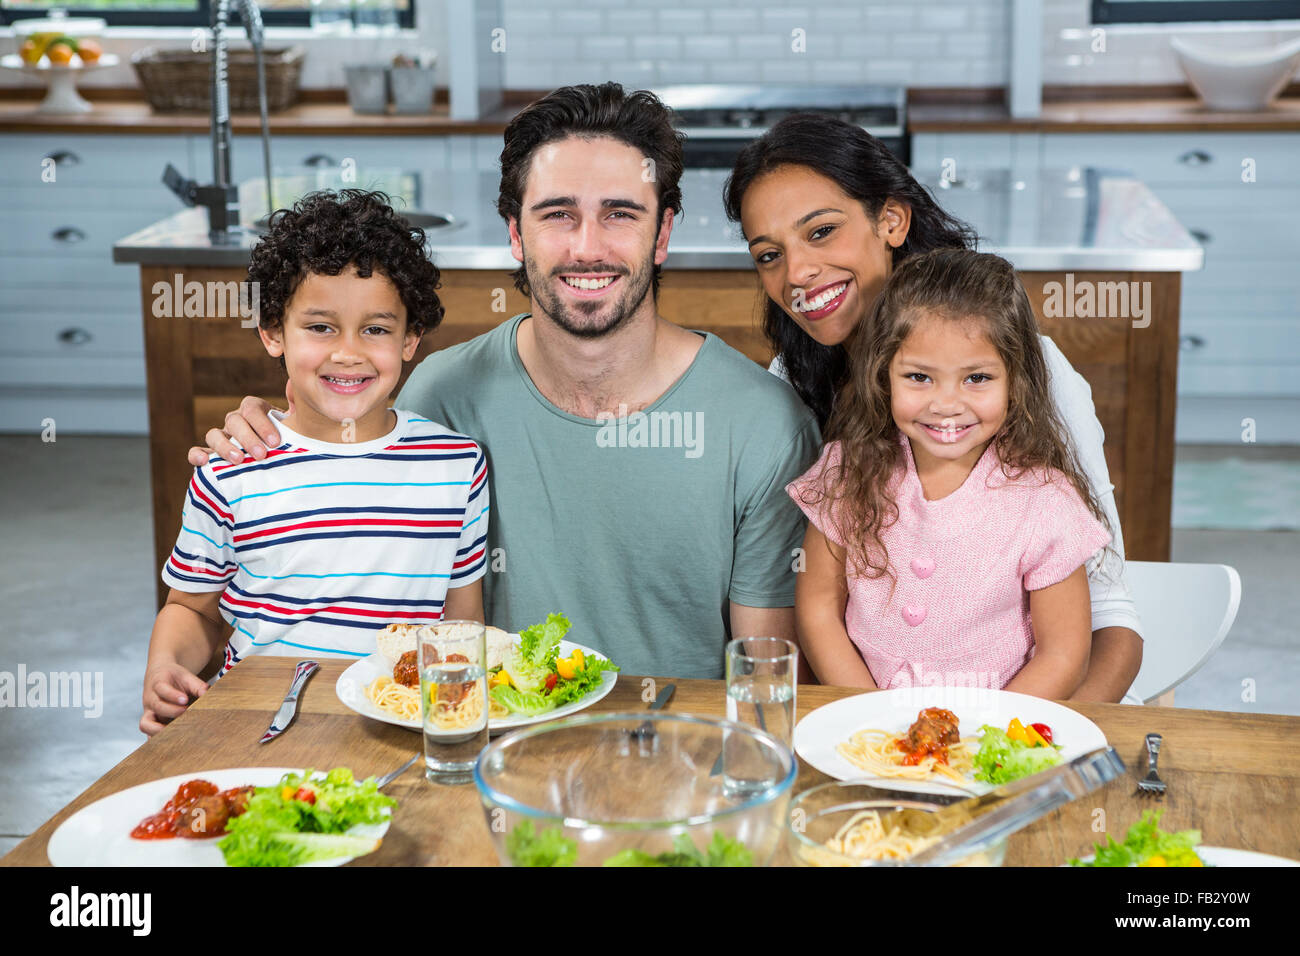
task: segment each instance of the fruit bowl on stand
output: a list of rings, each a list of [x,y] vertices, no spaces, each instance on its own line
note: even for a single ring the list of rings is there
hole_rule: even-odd
[[[0,57],[0,67],[21,70],[45,78],[48,85],[47,95],[35,111],[42,114],[78,114],[90,111],[94,106],[77,92],[76,83],[79,76],[91,70],[118,65],[119,58],[111,54],[102,54],[95,63],[67,64],[52,64],[47,59],[37,64],[26,63],[17,55],[11,54]]]

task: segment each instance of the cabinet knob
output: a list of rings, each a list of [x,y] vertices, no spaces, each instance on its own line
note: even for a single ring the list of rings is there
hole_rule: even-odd
[[[59,332],[57,337],[60,342],[69,345],[82,345],[91,341],[93,337],[91,333],[83,328],[77,327],[69,327]]]
[[[56,166],[75,166],[81,164],[81,158],[76,154],[67,150],[55,150],[46,154],[44,158],[53,160]]]
[[[86,234],[81,230],[75,227],[64,227],[55,230],[52,234],[52,238],[59,242],[67,244],[73,244],[81,242],[86,239]]]
[[[1201,166],[1209,164],[1212,160],[1212,156],[1202,150],[1191,150],[1181,155],[1178,159],[1180,163],[1190,166]]]
[[[325,154],[316,153],[307,157],[303,160],[303,165],[319,168],[337,166],[338,164],[334,159]]]
[[[1206,340],[1200,336],[1194,335],[1185,335],[1180,337],[1180,350],[1187,352],[1195,351],[1203,348],[1206,344]]]
[[[1199,243],[1203,245],[1210,243],[1212,239],[1211,235],[1206,231],[1198,229],[1189,229],[1189,234]]]

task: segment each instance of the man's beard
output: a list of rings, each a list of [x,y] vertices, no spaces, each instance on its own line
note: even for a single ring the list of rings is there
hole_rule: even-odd
[[[653,260],[648,260],[641,269],[630,275],[625,270],[601,266],[581,268],[559,268],[543,280],[537,266],[524,249],[524,264],[530,290],[542,311],[560,328],[572,335],[584,338],[597,338],[610,334],[622,326],[641,306],[650,289],[654,270]],[[565,302],[552,284],[561,274],[583,272],[616,274],[625,286],[623,293],[612,301],[605,297],[588,301]],[[598,314],[604,314],[604,321],[590,321]]]

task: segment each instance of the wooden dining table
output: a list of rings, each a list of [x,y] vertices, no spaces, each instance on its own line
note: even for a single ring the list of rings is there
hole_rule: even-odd
[[[1292,749],[1300,738],[1300,717],[1073,702],[1069,706],[1096,723],[1130,769],[1124,777],[1044,817],[1010,838],[1004,866],[1053,866],[1087,853],[1108,834],[1119,840],[1144,809],[1162,806],[1164,830],[1198,828],[1204,845],[1238,848],[1300,859],[1300,765]],[[289,685],[296,659],[268,657],[247,659],[207,691],[187,712],[137,749],[0,860],[0,865],[48,865],[47,843],[58,826],[76,811],[115,792],[157,779],[224,768],[263,766],[328,768],[348,765],[359,778],[393,771],[422,748],[420,734],[355,714],[335,694],[335,682],[349,662],[326,660],[304,691],[296,721],[283,735],[265,746],[258,743]],[[418,764],[385,789],[399,802],[379,850],[350,864],[362,866],[495,865],[499,862],[475,786],[427,783]],[[613,690],[590,709],[594,712],[645,711],[648,692],[672,681],[677,689],[664,711],[719,717],[725,714],[723,681],[620,675]],[[1154,731],[1163,736],[1159,773],[1169,787],[1161,800],[1136,794],[1136,782],[1146,771],[1144,737]],[[797,694],[797,717],[860,690],[801,684]],[[830,779],[800,760],[795,793]],[[789,863],[783,848],[774,862]],[[141,816],[158,809],[142,806]]]

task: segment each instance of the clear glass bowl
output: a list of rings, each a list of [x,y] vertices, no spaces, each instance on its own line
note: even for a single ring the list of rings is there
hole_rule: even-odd
[[[785,829],[788,851],[792,860],[799,866],[834,866],[853,867],[908,866],[906,858],[867,858],[830,848],[826,845],[861,813],[871,810],[883,814],[895,811],[913,811],[899,820],[907,837],[920,839],[927,835],[926,815],[963,798],[922,793],[905,793],[883,790],[868,784],[849,781],[824,784],[799,793],[791,803]],[[1003,839],[973,846],[958,859],[948,864],[954,866],[1002,866],[1008,841]]]
[[[718,718],[642,713],[580,715],[515,731],[490,743],[481,753],[473,773],[494,843],[503,865],[700,865],[692,859],[719,865],[765,865],[778,847],[796,773],[794,754],[774,737],[757,729]],[[715,774],[724,745],[726,759]]]

